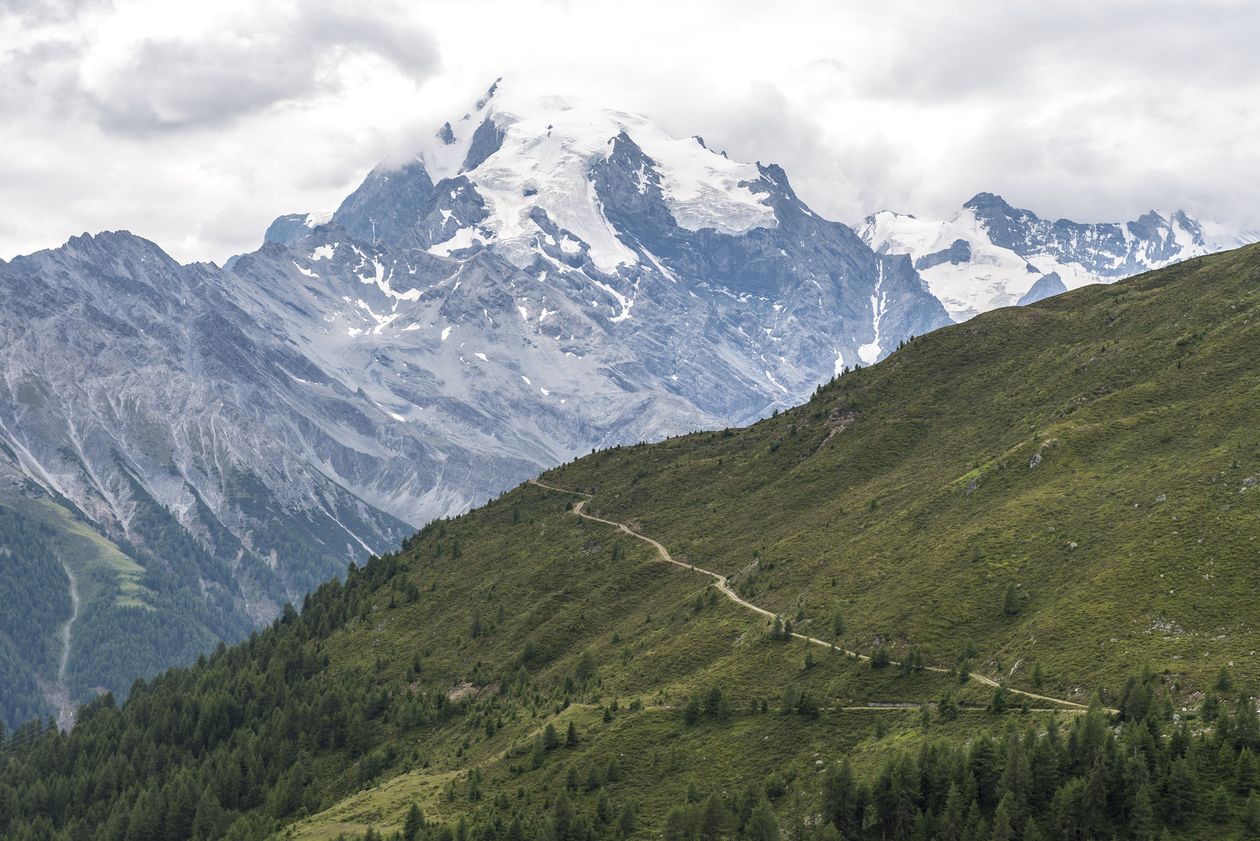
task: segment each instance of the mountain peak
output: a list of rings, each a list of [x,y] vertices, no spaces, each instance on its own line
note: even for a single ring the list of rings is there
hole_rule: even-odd
[[[357,237],[380,243],[423,223],[427,230],[420,238],[434,253],[446,256],[460,243],[494,243],[520,268],[535,261],[539,240],[546,240],[553,227],[582,243],[596,270],[609,275],[640,261],[635,248],[609,220],[596,186],[597,173],[606,167],[621,137],[634,145],[634,188],[646,196],[649,183],[656,185],[655,201],[663,204],[678,227],[690,231],[705,229],[732,236],[778,224],[765,188],[767,180],[793,198],[782,169],[732,161],[694,137],[676,138],[638,114],[572,105],[555,96],[531,96],[507,89],[497,79],[469,112],[444,124],[434,135],[420,143],[411,162],[403,167],[378,166],[334,218]],[[461,190],[476,200],[477,214],[460,214],[452,206]]]
[[[1014,212],[1015,208],[1011,205],[1000,195],[989,192],[980,192],[964,203],[963,208],[975,210],[997,210],[1005,212]]]

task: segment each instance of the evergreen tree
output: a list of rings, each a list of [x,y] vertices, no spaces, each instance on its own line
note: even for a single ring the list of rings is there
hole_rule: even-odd
[[[966,830],[966,819],[967,803],[961,789],[957,783],[952,783],[949,789],[939,823],[938,834],[940,841],[963,841]]]
[[[1236,749],[1250,748],[1254,750],[1260,748],[1260,718],[1258,718],[1254,700],[1249,697],[1240,697],[1237,702],[1230,730]]]
[[[942,721],[949,722],[957,719],[960,711],[956,698],[953,692],[947,689],[938,703],[938,712]]]
[[[1003,604],[1003,611],[1006,616],[1014,616],[1019,614],[1022,606],[1020,594],[1017,586],[1013,583],[1009,583],[1006,589]]]
[[[1250,838],[1260,838],[1260,795],[1254,790],[1246,799],[1243,811],[1243,825]]]
[[[1246,795],[1260,788],[1260,773],[1255,756],[1249,748],[1245,748],[1239,753],[1235,768],[1235,786],[1239,794]]]
[[[1016,809],[1013,795],[1008,791],[999,802],[994,814],[992,834],[992,841],[1015,841],[1015,832],[1013,823]]]
[[[1151,800],[1149,786],[1143,785],[1138,790],[1135,796],[1132,812],[1130,818],[1130,828],[1135,841],[1154,841],[1156,825],[1154,811]]]
[[[1214,686],[1215,689],[1220,692],[1230,692],[1233,688],[1233,680],[1232,675],[1227,666],[1222,665],[1218,673]]]
[[[1231,805],[1229,795],[1223,786],[1217,785],[1209,796],[1206,812],[1207,817],[1214,823],[1219,825],[1229,822],[1231,818]]]
[[[779,841],[780,835],[778,824],[776,818],[768,800],[763,796],[754,809],[745,827],[744,836],[748,841]]]
[[[531,768],[538,769],[544,764],[546,755],[545,740],[542,734],[538,734],[533,741],[530,757],[531,761]]]
[[[730,814],[723,802],[715,795],[711,794],[705,801],[701,811],[699,826],[699,835],[700,841],[718,841],[727,830],[730,820]]]
[[[1164,801],[1168,819],[1173,825],[1180,826],[1185,824],[1194,816],[1198,793],[1198,776],[1193,766],[1183,757],[1172,763],[1169,772]]]
[[[996,748],[992,739],[987,736],[980,736],[972,742],[968,757],[968,770],[975,783],[976,796],[982,808],[989,809],[996,805],[998,776]]]
[[[551,828],[555,841],[572,841],[574,835],[573,831],[576,815],[567,793],[562,789],[557,796],[552,808]]]
[[[403,837],[404,841],[417,841],[421,832],[425,827],[425,820],[422,812],[417,804],[412,803],[408,810],[404,824],[403,833]]]
[[[1004,713],[1008,706],[1008,697],[1009,691],[1003,682],[995,688],[988,707],[989,712],[996,714]]]
[[[836,827],[839,832],[848,837],[856,837],[860,828],[856,813],[857,787],[849,760],[847,758],[840,764],[830,766],[824,775],[822,789],[822,818]]]
[[[635,810],[631,804],[627,803],[623,805],[617,823],[618,835],[623,839],[628,837],[634,832],[636,821]]]
[[[1059,770],[1059,758],[1050,738],[1036,740],[1030,759],[1031,781],[1030,799],[1034,809],[1040,811],[1050,804],[1059,786],[1060,777]]]

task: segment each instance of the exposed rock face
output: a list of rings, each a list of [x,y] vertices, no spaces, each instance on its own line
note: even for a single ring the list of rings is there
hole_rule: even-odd
[[[1067,291],[1067,287],[1059,276],[1057,272],[1050,272],[1040,276],[1023,296],[1016,303],[1021,306],[1030,304]]]

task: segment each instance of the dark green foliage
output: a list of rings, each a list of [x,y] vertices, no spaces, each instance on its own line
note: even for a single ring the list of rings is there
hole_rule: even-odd
[[[0,721],[14,727],[33,718],[47,716],[50,712],[35,681],[35,672],[48,676],[56,674],[60,648],[55,628],[68,619],[71,613],[68,578],[49,543],[52,533],[47,525],[25,518],[5,507],[0,507],[0,590],[5,604],[0,611]]]
[[[1015,616],[1020,613],[1022,606],[1022,598],[1019,590],[1013,582],[1007,586],[1003,602],[1003,611],[1006,616]]]
[[[1171,738],[1156,709],[1141,720],[1131,720],[1116,734],[1098,706],[1072,720],[1065,740],[1053,721],[1021,727],[1011,722],[1002,741],[979,735],[965,747],[947,742],[926,742],[917,751],[890,756],[869,785],[856,780],[848,764],[831,766],[822,777],[819,814],[847,839],[915,839],[924,823],[937,828],[927,837],[957,839],[1013,839],[1044,838],[1041,827],[1047,827],[1055,838],[1129,838],[1152,841],[1169,827],[1180,828],[1189,837],[1232,837],[1228,828],[1240,825],[1249,834],[1260,830],[1260,796],[1203,779],[1234,779],[1236,766],[1246,754],[1214,732]],[[986,834],[975,834],[983,823]]]
[[[1231,673],[1227,666],[1222,666],[1219,671],[1217,677],[1214,687],[1218,692],[1230,692],[1233,688],[1233,678]]]

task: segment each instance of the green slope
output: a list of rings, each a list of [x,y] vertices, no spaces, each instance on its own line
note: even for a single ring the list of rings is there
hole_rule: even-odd
[[[675,560],[720,574],[743,600],[789,619],[795,632],[838,644],[837,651],[775,633],[772,621],[727,597],[705,573],[662,562],[654,547],[611,525],[574,516],[576,497],[529,484],[466,516],[431,525],[393,554],[322,588],[265,633],[137,689],[122,709],[98,700],[70,736],[19,734],[36,745],[0,755],[0,836],[18,838],[317,838],[403,828],[412,803],[424,809],[431,840],[580,841],[601,837],[772,838],[766,819],[794,838],[996,837],[1004,820],[1035,839],[1034,821],[1064,837],[1145,837],[1146,818],[1180,838],[1237,837],[1260,825],[1260,776],[1246,771],[1260,734],[1247,694],[1256,683],[1254,585],[1260,464],[1259,250],[1252,248],[1193,262],[1109,287],[1085,289],[1024,309],[999,311],[916,340],[883,363],[827,384],[810,404],[754,426],[596,454],[545,475],[547,484],[590,494],[582,510],[660,541]],[[1126,724],[1109,731],[1103,713],[1011,694],[989,712],[995,691],[982,680],[1085,705],[1096,686]],[[927,668],[876,667],[841,649]],[[1171,720],[1176,706],[1196,722],[1193,732]],[[1207,717],[1195,717],[1204,690],[1213,694]],[[1055,773],[1024,779],[1023,764]],[[1212,719],[1216,698],[1234,714]],[[1126,681],[1147,660],[1155,670]]]
[[[1188,263],[1112,286],[1088,288],[1028,307],[1001,310],[915,340],[880,365],[838,379],[805,407],[735,434],[714,433],[597,454],[547,475],[548,482],[596,492],[592,509],[618,520],[632,518],[683,556],[731,576],[739,590],[788,615],[803,609],[813,627],[843,609],[849,646],[867,651],[879,634],[896,650],[920,644],[933,662],[953,662],[968,641],[981,651],[972,668],[1022,684],[1030,681],[1031,663],[1041,663],[1047,685],[1082,700],[1094,686],[1148,659],[1196,688],[1225,659],[1249,676],[1260,676],[1260,603],[1254,599],[1254,571],[1260,552],[1260,254],[1254,247]],[[1005,593],[1011,583],[1019,589],[1019,615],[1004,615]]]

